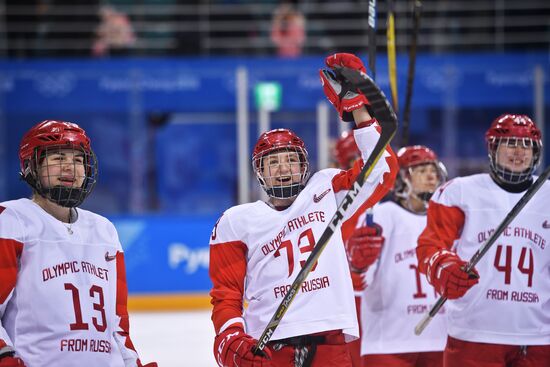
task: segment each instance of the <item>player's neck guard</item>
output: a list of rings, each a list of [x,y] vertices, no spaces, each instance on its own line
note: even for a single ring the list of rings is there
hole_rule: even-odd
[[[422,193],[417,193],[416,196],[427,205],[427,204],[433,195],[433,192],[420,192]]]
[[[491,177],[496,184],[504,190],[511,193],[520,193],[525,191],[531,186],[533,182],[533,178],[532,176],[528,179],[518,183],[513,183],[505,182],[498,177],[492,170],[490,173]]]

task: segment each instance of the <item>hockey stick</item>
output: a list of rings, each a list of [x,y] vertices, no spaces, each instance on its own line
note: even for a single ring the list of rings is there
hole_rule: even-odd
[[[401,147],[408,145],[409,136],[410,114],[415,72],[417,41],[420,26],[420,22],[422,6],[421,1],[417,0],[414,2],[413,15],[413,31],[409,53],[409,59],[405,103],[403,114],[403,119],[401,139]]]
[[[369,33],[368,56],[369,69],[371,70],[372,79],[376,81],[376,55],[377,51],[376,40],[376,19],[377,15],[376,10],[376,0],[369,0],[368,17]],[[366,210],[366,222],[367,226],[372,226],[374,220],[373,217],[373,211],[372,207]]]
[[[530,187],[507,215],[505,218],[488,240],[477,250],[466,265],[464,271],[469,273],[481,259],[495,242],[509,224],[521,211],[548,179],[550,176],[550,166],[548,166],[534,183]],[[447,300],[447,297],[441,296],[431,309],[415,327],[415,334],[420,335],[439,310]]]
[[[373,80],[376,80],[376,25],[376,0],[369,0],[368,13],[368,62],[372,77]]]
[[[316,262],[343,218],[345,213],[356,197],[365,181],[384,152],[387,146],[397,131],[397,118],[384,94],[368,75],[346,67],[339,69],[339,73],[350,83],[364,94],[370,102],[370,107],[381,126],[381,133],[379,138],[352,187],[340,204],[328,225],[317,242],[301,270],[292,284],[266,327],[253,351],[256,354],[260,354],[270,340],[297,293]]]
[[[394,0],[389,0],[388,3],[387,28],[386,34],[387,36],[387,45],[388,65],[388,69],[392,99],[393,107],[395,112],[398,113],[399,109],[398,96],[396,61],[395,29]]]

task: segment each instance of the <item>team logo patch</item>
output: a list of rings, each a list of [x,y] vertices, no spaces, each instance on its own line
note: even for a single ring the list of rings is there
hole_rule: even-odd
[[[116,259],[116,253],[115,251],[115,255],[109,255],[109,254],[108,250],[105,254],[105,260],[109,262],[110,261],[112,261]]]
[[[330,188],[322,192],[318,197],[317,194],[314,194],[313,201],[316,203],[320,202],[331,190]]]
[[[542,227],[545,229],[550,229],[550,222],[549,224],[548,220],[546,220],[542,223]]]

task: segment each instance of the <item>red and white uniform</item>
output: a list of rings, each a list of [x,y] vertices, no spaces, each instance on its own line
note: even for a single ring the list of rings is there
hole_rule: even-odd
[[[480,276],[479,283],[471,288],[462,298],[447,301],[448,332],[450,336],[464,341],[510,345],[550,345],[550,219],[548,207],[550,196],[550,185],[548,181],[525,206],[476,266]],[[442,248],[454,248],[459,257],[467,261],[491,235],[524,193],[510,193],[501,189],[486,173],[453,179],[437,190],[430,202],[427,227],[420,237],[417,252],[421,271],[425,272],[426,262],[434,252]]]
[[[297,274],[334,214],[339,204],[353,183],[363,164],[361,159],[350,171],[327,169],[314,174],[290,207],[281,211],[275,210],[262,201],[236,206],[226,211],[214,228],[210,243],[210,275],[213,282],[212,296],[214,324],[217,334],[236,322],[242,324],[250,335],[257,338],[261,335]],[[309,275],[274,333],[272,340],[332,330],[342,330],[349,340],[359,337],[352,286],[347,259],[341,235],[336,232],[331,238],[318,262]],[[348,211],[351,215],[366,199],[372,204],[381,199],[392,186],[397,168],[394,153],[388,148],[373,170]],[[379,134],[374,124],[354,131],[357,143],[365,157],[379,139]],[[248,308],[243,312],[243,300],[248,301]]]
[[[122,249],[114,226],[106,218],[78,208],[78,219],[70,227],[73,234],[68,233],[68,224],[61,223],[28,198],[0,203],[0,346],[11,345],[27,367],[44,366],[68,367],[101,366],[142,366],[129,337],[129,326],[127,310],[127,292]]]
[[[415,250],[418,237],[426,225],[426,215],[416,214],[405,209],[393,201],[388,201],[374,206],[373,215],[376,223],[382,227],[385,242],[378,261],[369,268],[366,276],[368,285],[362,296],[361,319],[362,338],[361,354],[390,354],[435,351],[444,351],[447,337],[445,317],[441,315],[434,319],[428,328],[419,336],[414,335],[414,327],[436,301],[438,297],[431,286],[418,270]],[[359,223],[365,223],[365,216],[361,216]]]

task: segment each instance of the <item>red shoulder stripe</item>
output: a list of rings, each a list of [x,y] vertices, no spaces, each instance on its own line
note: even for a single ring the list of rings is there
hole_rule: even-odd
[[[375,189],[371,195],[356,211],[350,218],[343,223],[341,231],[344,242],[351,236],[357,226],[358,219],[367,209],[373,206],[378,202],[393,188],[397,173],[399,169],[396,156],[391,148],[385,149],[391,154],[385,159],[390,168],[389,172],[384,173],[382,182]]]
[[[125,342],[124,345],[129,349],[135,352],[135,348],[130,338],[129,329],[129,319],[127,307],[128,291],[127,286],[124,256],[123,252],[118,251],[116,255],[117,280],[116,297],[116,313],[120,318],[119,328],[122,330],[117,333],[124,337]],[[138,365],[140,363],[138,358]]]
[[[23,243],[12,239],[0,239],[0,304],[4,303],[7,298],[15,286],[17,277],[18,267],[18,261],[21,256],[23,249]]]

